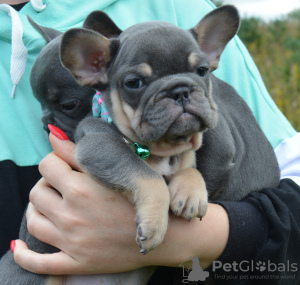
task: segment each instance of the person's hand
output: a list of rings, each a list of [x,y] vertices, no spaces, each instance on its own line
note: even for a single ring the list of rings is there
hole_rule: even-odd
[[[72,169],[80,169],[76,162],[74,155],[75,145],[69,141],[62,141],[50,134],[50,139],[55,153],[49,154],[41,163],[39,168],[43,177],[32,190],[30,194],[30,204],[26,215],[29,232],[41,240],[63,250],[62,252],[50,255],[41,255],[30,251],[22,241],[17,240],[14,252],[16,262],[27,270],[40,273],[69,274],[90,273],[95,271],[94,265],[100,265],[102,272],[108,272],[113,269],[107,267],[111,262],[120,264],[119,270],[129,270],[136,266],[135,261],[140,254],[138,246],[135,242],[135,215],[133,206],[119,194],[102,186],[87,175]],[[53,189],[57,189],[61,194],[61,196]],[[111,249],[106,254],[106,249]]]
[[[150,265],[176,266],[192,257],[199,256],[202,268],[208,267],[214,259],[218,258],[224,249],[228,240],[229,224],[227,214],[221,206],[210,204],[207,213],[202,222],[197,219],[188,222],[181,218],[176,218],[170,215],[168,231],[162,244],[153,251],[144,256],[139,252],[139,248],[135,241],[135,214],[134,207],[123,196],[101,185],[86,174],[81,172],[74,156],[75,145],[69,141],[61,141],[50,134],[50,138],[54,151],[43,160],[40,166],[40,170],[43,177],[32,190],[30,197],[31,202],[27,212],[28,227],[30,232],[39,239],[62,250],[61,252],[53,254],[39,254],[29,250],[24,242],[17,240],[14,252],[15,261],[24,268],[35,273],[56,275],[79,274],[96,274],[126,271]],[[54,189],[59,190],[61,197]]]

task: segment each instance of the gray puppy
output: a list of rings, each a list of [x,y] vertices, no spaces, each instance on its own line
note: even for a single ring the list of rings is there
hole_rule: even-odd
[[[69,71],[60,63],[59,49],[62,37],[62,33],[53,29],[47,28],[36,24],[29,16],[28,19],[35,29],[41,33],[48,44],[42,50],[36,60],[31,71],[30,78],[31,86],[34,96],[40,101],[43,113],[42,120],[45,130],[49,133],[48,124],[54,125],[63,130],[73,142],[74,131],[78,123],[89,114],[91,115],[91,106],[92,98],[95,93],[94,89],[79,85]]]
[[[107,15],[99,11],[91,13],[85,22],[86,29],[72,29],[64,34],[61,41],[61,60],[64,66],[70,70],[80,85],[92,87],[102,92],[104,104],[114,123],[110,124],[96,117],[87,117],[78,124],[74,137],[77,158],[82,167],[94,177],[111,188],[118,190],[134,203],[136,210],[137,241],[143,255],[158,246],[163,239],[167,228],[169,207],[177,215],[189,220],[195,217],[202,218],[205,214],[208,200],[241,200],[252,191],[258,191],[266,187],[277,187],[279,183],[279,170],[274,151],[264,135],[247,105],[231,86],[216,78],[211,72],[217,68],[220,56],[226,45],[238,31],[240,20],[237,10],[232,6],[223,6],[205,16],[194,29],[186,31],[165,22],[152,22],[137,24],[122,32]],[[54,279],[23,272],[10,260],[9,268],[6,262],[5,271],[16,272],[8,277],[20,281],[21,271],[23,280],[30,280],[31,284],[43,284]],[[47,252],[47,248],[40,243],[36,245],[23,223],[21,234],[33,249],[40,252]],[[149,149],[150,155],[145,161],[141,157]],[[141,280],[136,279],[128,284],[143,284]],[[141,272],[142,279],[147,280],[147,273]],[[11,254],[7,254],[4,260],[12,259]],[[124,276],[119,275],[120,279],[114,283],[119,284]],[[131,274],[138,275],[140,271],[136,270]],[[0,281],[5,280],[0,273]]]

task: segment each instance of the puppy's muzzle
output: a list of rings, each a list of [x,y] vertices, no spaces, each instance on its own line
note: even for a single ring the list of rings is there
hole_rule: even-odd
[[[155,99],[156,103],[157,102],[166,98],[173,99],[177,105],[178,105],[183,107],[190,103],[190,98],[192,90],[193,92],[193,87],[192,87],[185,85],[176,85],[175,87],[169,88],[164,89],[158,93],[158,94]]]
[[[190,88],[186,86],[179,86],[181,87],[176,87],[171,90],[170,93],[170,97],[174,100],[176,104],[184,107],[185,106],[190,103]]]

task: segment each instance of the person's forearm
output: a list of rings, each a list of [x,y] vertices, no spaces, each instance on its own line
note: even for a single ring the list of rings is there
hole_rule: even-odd
[[[159,247],[145,256],[149,265],[156,265],[176,267],[183,262],[188,261],[194,257],[199,257],[201,268],[208,268],[214,259],[215,261],[222,253],[226,246],[229,234],[229,222],[227,213],[222,206],[214,204],[209,204],[207,213],[206,214],[202,221],[196,218],[189,222],[186,220],[181,218],[170,216],[169,224],[167,233],[163,242]]]

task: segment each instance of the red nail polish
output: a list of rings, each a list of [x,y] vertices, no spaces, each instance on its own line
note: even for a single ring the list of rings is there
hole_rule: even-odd
[[[54,126],[55,125],[48,124],[48,127],[51,133],[55,136],[61,140],[69,140],[68,136],[60,129]]]
[[[14,253],[15,244],[15,240],[12,240],[10,244],[10,248],[12,253]]]

